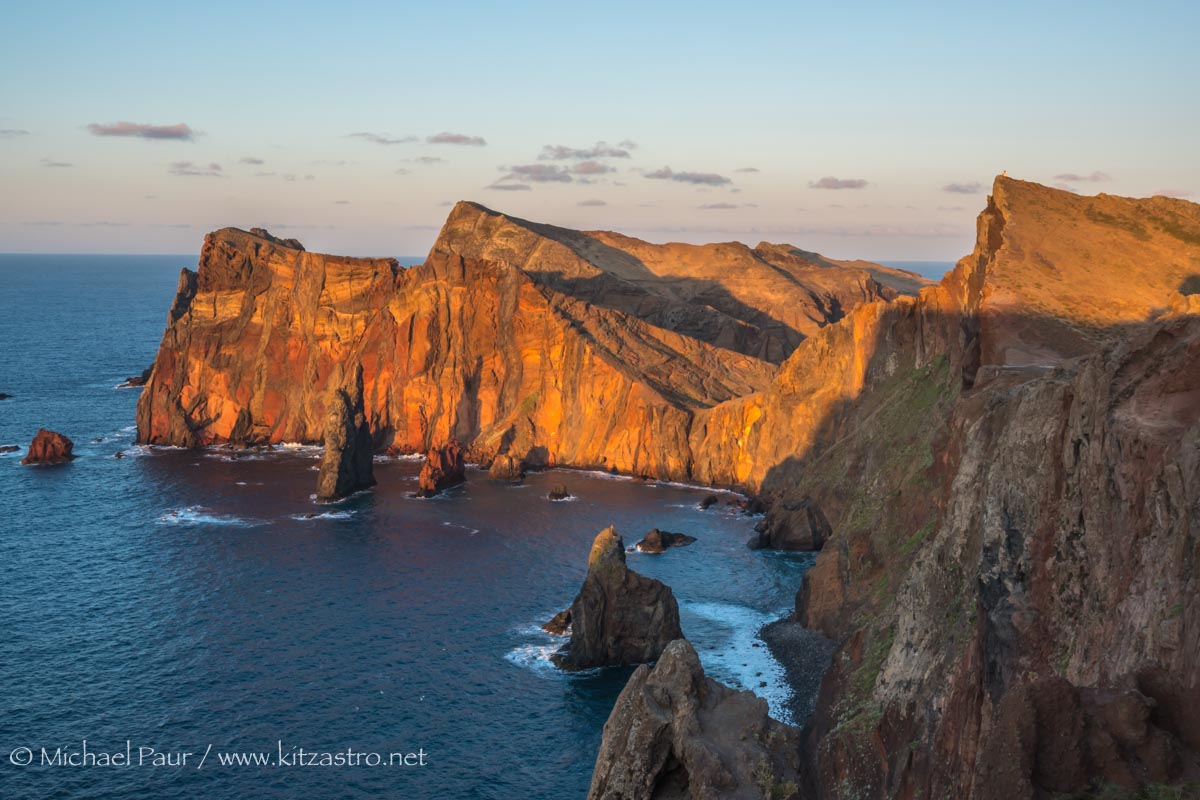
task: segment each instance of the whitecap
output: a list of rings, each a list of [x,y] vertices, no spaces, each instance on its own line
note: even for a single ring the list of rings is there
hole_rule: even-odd
[[[319,513],[311,513],[291,515],[291,519],[302,521],[310,521],[331,519],[332,520],[344,520],[352,518],[355,512],[352,510],[338,510]]]
[[[724,635],[715,643],[709,636],[697,637],[701,641],[693,641],[707,674],[711,677],[740,689],[749,690],[766,700],[773,718],[791,724],[792,720],[788,706],[792,698],[792,692],[784,669],[757,634],[763,626],[786,615],[790,608],[771,613],[744,606],[714,602],[681,604],[681,612],[715,624]]]
[[[266,524],[264,521],[241,518],[236,516],[219,514],[200,506],[189,506],[184,508],[170,510],[158,518],[157,523],[167,525],[210,525],[248,527]]]
[[[473,536],[479,533],[480,529],[447,521],[443,521],[442,526],[458,528],[467,531],[469,536]]]

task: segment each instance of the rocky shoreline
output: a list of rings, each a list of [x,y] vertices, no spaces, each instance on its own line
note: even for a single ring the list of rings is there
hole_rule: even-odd
[[[787,707],[793,725],[803,726],[815,710],[822,680],[829,665],[836,647],[835,643],[789,618],[782,618],[763,627],[758,635],[773,657],[782,666],[791,694]]]

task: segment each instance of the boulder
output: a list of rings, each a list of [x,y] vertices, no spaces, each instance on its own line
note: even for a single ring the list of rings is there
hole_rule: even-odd
[[[561,668],[575,670],[603,666],[633,665],[656,660],[669,642],[682,637],[677,603],[670,588],[659,581],[643,576],[627,568],[623,539],[611,525],[595,538],[589,557],[587,576],[570,609],[571,640],[551,658]]]
[[[153,369],[153,365],[143,370],[139,375],[129,377],[115,388],[139,388],[144,386],[148,381]]]
[[[696,538],[682,533],[664,531],[654,528],[634,547],[640,552],[648,554],[662,554],[667,548],[687,546],[696,541]]]
[[[558,613],[550,620],[541,626],[544,631],[553,635],[564,636],[569,632],[571,625],[571,609],[568,608]]]
[[[557,485],[552,488],[548,495],[548,499],[552,501],[559,501],[568,499],[574,497],[565,485]]]
[[[692,644],[680,638],[669,643],[655,667],[639,666],[623,689],[607,721],[588,793],[589,800],[649,800],[653,798],[691,798],[695,800],[786,800],[798,798],[801,774],[799,730],[769,718],[767,702],[748,691],[737,691],[706,677]]]
[[[711,494],[702,499],[699,505],[702,510],[706,510],[719,503],[719,498],[716,494]]]
[[[330,394],[324,438],[325,450],[321,463],[317,486],[317,502],[333,502],[375,484],[373,473],[373,441],[364,410],[362,366],[356,365],[350,380],[341,380],[339,365],[331,379],[331,385],[338,387]]]
[[[748,545],[751,549],[770,549],[790,551],[819,551],[832,534],[832,527],[819,507],[809,497],[797,501],[789,500],[775,504],[756,528],[757,534],[749,540]]]
[[[45,429],[39,429],[34,438],[25,456],[20,463],[26,465],[39,465],[65,463],[73,459],[73,442],[65,435]]]
[[[490,479],[501,481],[516,482],[524,478],[523,466],[520,459],[510,454],[500,454],[495,457],[490,465],[488,475]]]
[[[465,482],[465,463],[462,450],[457,440],[452,439],[442,447],[430,449],[420,474],[417,497],[433,497],[448,488]]]
[[[20,447],[17,445],[2,445],[0,448],[0,454],[15,452],[19,451]]]

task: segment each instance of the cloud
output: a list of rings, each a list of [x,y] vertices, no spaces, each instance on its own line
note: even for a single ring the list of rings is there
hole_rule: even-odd
[[[1160,196],[1178,198],[1187,198],[1192,197],[1194,193],[1191,191],[1179,189],[1161,189],[1155,192],[1154,191],[1154,196]]]
[[[761,170],[755,167],[743,167],[734,170],[735,172],[742,173],[757,173],[761,171]]]
[[[261,171],[254,173],[254,177],[274,177],[277,173],[273,171]]]
[[[849,189],[860,189],[866,187],[869,183],[864,179],[857,178],[849,179],[841,179],[831,176],[827,176],[815,181],[809,183],[810,188],[834,190]]]
[[[243,157],[237,162],[241,164],[254,165],[261,165],[265,163],[264,159],[253,157]]]
[[[634,141],[629,139],[624,139],[618,143],[618,147],[623,148],[629,150],[634,150],[638,148],[638,144]]]
[[[348,135],[348,138],[358,138],[365,141],[381,145],[394,145],[415,142],[419,140],[414,136],[404,136],[397,138],[392,138],[387,134],[380,134],[369,132],[356,132]]]
[[[428,136],[426,142],[432,144],[446,144],[470,146],[486,146],[486,140],[482,137],[448,132],[445,132],[434,135]]]
[[[942,191],[950,193],[963,194],[977,194],[983,191],[984,187],[981,183],[973,181],[962,183],[952,182],[942,187]]]
[[[447,160],[441,157],[427,156],[419,156],[412,158],[404,159],[405,162],[415,163],[426,166],[444,162]]]
[[[586,200],[580,201],[576,205],[582,207],[599,207],[608,205],[607,201],[596,199],[590,199]]]
[[[714,173],[688,172],[675,172],[669,167],[664,167],[643,175],[648,179],[665,180],[701,185],[718,186],[731,183],[730,178]]]
[[[547,183],[560,182],[564,183],[572,181],[572,177],[565,167],[545,164],[529,164],[525,165],[519,165],[508,168],[507,173],[501,180],[516,180],[526,182]]]
[[[735,209],[741,207],[737,204],[733,204],[724,202],[716,202],[718,203],[704,204],[696,207],[699,209],[704,210],[724,210]]]
[[[12,138],[29,135],[29,131],[22,129],[0,129],[0,138]]]
[[[400,167],[402,168],[397,168],[394,172],[394,174],[401,175],[408,175],[412,174],[412,171],[406,168]]]
[[[40,162],[44,167],[61,168],[74,167],[73,163],[62,161],[56,161],[50,158],[42,158]]]
[[[1071,182],[1103,182],[1111,180],[1110,176],[1103,172],[1099,171],[1095,171],[1087,175],[1082,175],[1074,173],[1063,173],[1053,176],[1057,180]]]
[[[592,175],[605,174],[611,172],[616,172],[615,168],[598,161],[592,160],[586,160],[575,165],[572,170],[575,174],[586,175]]]
[[[562,145],[545,145],[538,157],[539,160],[588,160],[600,158],[631,158],[629,150],[635,148],[636,144],[626,141],[617,146],[611,146],[601,140],[591,147],[581,148],[574,148]]]
[[[494,190],[505,191],[531,191],[531,186],[524,184],[512,184],[496,183],[483,188]]]
[[[331,204],[338,205],[350,205],[352,201],[346,200],[336,200]]]
[[[199,165],[189,161],[172,162],[169,169],[170,174],[178,176],[195,176],[218,177],[222,177],[222,169],[220,165],[214,162],[207,165]]]
[[[159,140],[177,140],[190,141],[194,139],[195,133],[187,124],[181,123],[170,125],[157,125],[123,121],[111,124],[90,123],[87,128],[93,135],[103,137],[129,137]]]

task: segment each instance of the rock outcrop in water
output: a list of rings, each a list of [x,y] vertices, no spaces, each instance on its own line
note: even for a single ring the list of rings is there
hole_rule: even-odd
[[[862,265],[843,265],[814,256],[739,245],[652,245],[615,234],[578,232],[511,218],[469,202],[454,208],[425,263],[405,270],[392,259],[355,259],[305,252],[294,241],[227,228],[207,235],[197,271],[184,270],[153,372],[138,405],[138,439],[144,443],[186,446],[224,443],[320,442],[333,365],[356,361],[364,365],[364,410],[380,447],[418,453],[456,437],[474,462],[487,463],[504,452],[532,468],[550,465],[595,467],[660,478],[689,478],[688,436],[694,417],[718,404],[767,387],[782,360],[802,341],[865,302],[895,296]]]
[[[509,454],[500,454],[495,457],[488,471],[489,479],[501,481],[516,482],[524,479],[524,471],[520,460]]]
[[[45,429],[39,429],[31,443],[24,458],[19,462],[23,465],[47,465],[64,463],[74,459],[72,440],[62,434]]]
[[[455,439],[442,446],[431,449],[428,453],[419,475],[417,496],[426,498],[435,496],[447,489],[465,482],[466,478],[465,471],[466,467],[461,446]]]
[[[807,551],[820,550],[833,531],[829,522],[818,506],[808,497],[797,499],[789,497],[771,507],[766,516],[756,527],[756,535],[747,544],[753,549],[773,549],[789,551]]]
[[[638,551],[647,554],[661,554],[670,548],[687,546],[695,542],[696,538],[686,534],[660,530],[656,528],[646,534],[635,546]]]
[[[588,794],[589,800],[650,800],[654,798],[692,798],[696,800],[795,800],[800,797],[800,731],[769,718],[767,702],[748,691],[736,691],[706,677],[693,646],[684,639],[671,641],[654,667],[640,665],[622,691],[607,722]]]
[[[324,439],[325,448],[320,467],[317,486],[317,502],[333,502],[375,485],[373,466],[374,443],[365,415],[363,401],[363,375],[361,365],[355,365],[350,376],[343,379],[339,376],[340,366],[335,368],[333,382],[337,387],[327,404],[328,410]]]
[[[656,580],[642,576],[627,567],[623,540],[612,526],[596,536],[589,555],[588,571],[581,589],[571,606],[569,616],[565,622],[571,626],[571,639],[563,649],[551,657],[555,664],[569,670],[648,663],[656,660],[670,641],[682,637],[677,603],[669,587]]]

